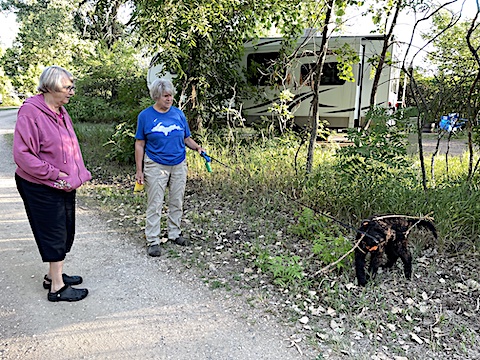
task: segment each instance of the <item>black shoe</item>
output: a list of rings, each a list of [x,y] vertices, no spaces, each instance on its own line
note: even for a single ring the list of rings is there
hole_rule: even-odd
[[[159,257],[161,254],[161,252],[160,245],[152,245],[148,247],[147,252],[149,256],[155,257]]]
[[[54,302],[65,301],[70,302],[79,301],[85,298],[88,294],[88,289],[81,289],[73,288],[69,285],[66,285],[56,292],[49,292],[47,297],[49,301]]]
[[[69,276],[63,272],[62,277],[63,281],[65,285],[78,285],[82,283],[84,279],[80,276]],[[51,289],[51,279],[49,279],[45,274],[43,285],[44,289]]]
[[[175,244],[182,246],[188,246],[190,243],[188,239],[183,237],[181,234],[179,237],[174,240]]]

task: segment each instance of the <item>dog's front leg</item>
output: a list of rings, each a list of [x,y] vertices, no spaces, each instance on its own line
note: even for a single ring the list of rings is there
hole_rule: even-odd
[[[365,286],[366,282],[367,282],[365,270],[366,257],[366,253],[360,249],[356,249],[355,252],[355,263],[356,275],[358,283],[361,286]]]
[[[372,278],[375,278],[376,275],[379,267],[380,267],[382,259],[382,252],[378,251],[380,250],[376,250],[372,252],[371,253],[371,257],[370,261],[369,272]]]
[[[399,255],[403,263],[405,277],[409,280],[411,279],[412,271],[412,256],[408,248],[402,248],[400,252],[399,250]]]

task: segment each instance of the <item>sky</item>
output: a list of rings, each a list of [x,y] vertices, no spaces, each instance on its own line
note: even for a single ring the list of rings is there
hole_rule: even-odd
[[[18,27],[16,23],[14,14],[3,11],[0,14],[0,47],[6,48],[10,47],[16,35]]]

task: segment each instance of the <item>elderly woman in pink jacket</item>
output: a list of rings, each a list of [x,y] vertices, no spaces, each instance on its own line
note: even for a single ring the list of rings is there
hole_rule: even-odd
[[[63,105],[68,103],[75,90],[74,79],[71,73],[58,66],[50,66],[45,69],[40,77],[38,91],[41,93],[27,99],[19,110],[14,134],[13,153],[17,166],[15,177],[17,188],[22,198],[34,237],[43,262],[49,262],[49,271],[44,278],[43,287],[49,290],[47,297],[49,301],[80,301],[88,295],[88,289],[75,288],[71,286],[81,284],[83,280],[81,276],[69,276],[62,272],[66,254],[71,250],[75,233],[75,201],[76,189],[85,182],[91,179],[91,174],[85,167],[71,119]]]

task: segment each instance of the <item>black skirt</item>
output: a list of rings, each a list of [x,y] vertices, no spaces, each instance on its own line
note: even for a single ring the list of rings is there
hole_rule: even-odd
[[[43,262],[54,262],[63,261],[66,255],[71,249],[74,240],[75,230],[75,205],[76,191],[67,192],[44,185],[32,183],[15,174],[15,178],[18,190],[22,198],[33,234]]]

